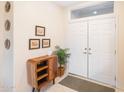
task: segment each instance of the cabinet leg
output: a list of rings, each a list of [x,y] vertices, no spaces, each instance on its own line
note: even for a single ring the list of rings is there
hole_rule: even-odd
[[[53,79],[53,84],[55,84],[55,79]]]
[[[40,89],[37,89],[38,92],[40,92]]]
[[[32,88],[32,92],[35,92],[35,88]]]

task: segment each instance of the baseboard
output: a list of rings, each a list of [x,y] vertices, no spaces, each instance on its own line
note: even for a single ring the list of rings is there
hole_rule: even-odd
[[[116,88],[116,92],[124,92],[124,89],[122,89]]]
[[[12,92],[13,90],[13,88],[11,87],[5,87],[7,88],[4,87],[0,87],[0,92]]]

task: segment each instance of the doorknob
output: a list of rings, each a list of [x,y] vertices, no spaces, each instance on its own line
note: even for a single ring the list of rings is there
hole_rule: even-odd
[[[87,54],[87,52],[82,52],[85,54]]]
[[[84,50],[87,50],[87,48],[84,48]]]
[[[90,55],[93,54],[89,52],[88,54]]]
[[[91,50],[91,48],[88,49]]]

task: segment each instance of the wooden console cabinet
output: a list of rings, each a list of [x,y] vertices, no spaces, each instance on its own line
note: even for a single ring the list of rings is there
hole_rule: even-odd
[[[27,62],[27,72],[28,82],[33,88],[32,92],[33,91],[36,91],[34,90],[40,91],[41,88],[45,86],[51,81],[53,80],[53,84],[55,83],[55,79],[57,76],[57,57],[56,55],[52,55],[50,56],[43,56],[35,58],[29,59]]]

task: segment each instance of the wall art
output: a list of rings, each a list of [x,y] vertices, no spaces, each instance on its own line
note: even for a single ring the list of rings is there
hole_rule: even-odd
[[[39,49],[40,47],[40,39],[29,39],[29,50],[35,49]]]
[[[35,35],[38,36],[45,36],[45,27],[41,26],[35,26]]]
[[[11,3],[7,1],[5,4],[5,11],[8,12],[10,11],[11,7]]]
[[[5,23],[5,30],[8,31],[10,30],[11,24],[9,20],[6,20]]]
[[[9,49],[10,47],[10,40],[8,39],[6,39],[4,43],[6,49]]]
[[[42,48],[46,48],[50,47],[50,41],[51,43],[50,39],[42,39]]]

